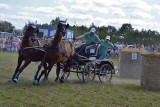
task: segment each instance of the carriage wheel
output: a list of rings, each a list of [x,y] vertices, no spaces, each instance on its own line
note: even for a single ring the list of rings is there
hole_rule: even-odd
[[[110,82],[112,78],[112,73],[113,75],[112,71],[112,67],[108,64],[103,64],[100,68],[99,75],[98,76],[101,83],[103,83]]]
[[[95,67],[93,63],[91,62],[89,62],[85,64],[82,74],[83,82],[86,83],[90,81],[93,81],[95,77]]]
[[[79,80],[83,80],[82,74],[83,68],[78,68],[77,71],[79,72],[76,73]]]

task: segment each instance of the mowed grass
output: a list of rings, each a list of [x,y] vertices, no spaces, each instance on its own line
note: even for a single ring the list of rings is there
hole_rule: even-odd
[[[32,81],[35,73],[37,69],[38,64],[34,63],[27,67],[21,75],[18,84],[9,83],[8,81],[12,76],[14,72],[17,62],[17,53],[4,53],[0,52],[0,106],[3,107],[160,107],[160,91],[153,91],[142,89],[139,84],[139,80],[120,79],[119,74],[114,75],[111,84],[102,84],[98,81],[90,83],[85,84],[76,78],[76,74],[72,73],[68,80],[64,84],[54,83],[55,75],[55,66],[53,69],[49,78],[49,82],[43,82],[38,86],[33,86]],[[118,64],[118,59],[114,59],[115,63]]]

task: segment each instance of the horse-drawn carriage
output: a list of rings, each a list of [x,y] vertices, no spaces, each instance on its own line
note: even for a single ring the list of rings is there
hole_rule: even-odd
[[[112,78],[112,76],[115,72],[113,61],[110,59],[106,59],[100,60],[95,58],[97,58],[98,48],[99,50],[99,45],[94,44],[94,45],[87,46],[85,50],[84,56],[82,56],[76,53],[75,54],[70,60],[69,62],[70,64],[69,69],[66,73],[65,79],[69,78],[70,72],[75,72],[77,75],[78,79],[83,80],[84,83],[86,83],[94,80],[96,75],[97,75],[101,83],[103,83],[110,82]],[[63,64],[61,64],[61,69],[63,69]]]
[[[18,53],[18,63],[14,74],[12,78],[11,77],[11,82],[17,83],[19,76],[26,67],[32,62],[36,62],[40,61],[41,62],[36,73],[34,77],[33,83],[34,85],[38,85],[40,84],[40,80],[43,75],[45,75],[46,80],[47,79],[50,71],[55,63],[57,66],[56,74],[57,74],[55,81],[60,81],[60,83],[63,83],[65,79],[69,77],[70,72],[74,72],[77,73],[78,78],[83,80],[86,83],[90,81],[93,81],[96,75],[98,75],[100,81],[103,82],[110,82],[112,78],[112,74],[115,72],[114,67],[113,61],[108,59],[104,60],[100,60],[96,59],[99,46],[100,45],[92,45],[86,48],[84,56],[82,56],[76,53],[76,51],[74,54],[73,44],[69,41],[62,41],[62,37],[66,34],[66,29],[70,26],[65,22],[67,21],[59,21],[58,25],[57,26],[57,30],[55,34],[54,38],[48,46],[44,48],[46,49],[42,49],[38,47],[35,47],[35,45],[30,43],[30,38],[29,40],[30,35],[34,35],[35,31],[37,34],[38,30],[38,29],[33,23],[29,23],[29,25],[22,40],[21,47],[21,48]],[[63,69],[63,74],[60,78],[59,74],[61,69]],[[40,74],[39,73],[40,69],[41,71],[42,65],[44,69],[42,70]],[[21,65],[24,60],[24,63],[21,67]]]

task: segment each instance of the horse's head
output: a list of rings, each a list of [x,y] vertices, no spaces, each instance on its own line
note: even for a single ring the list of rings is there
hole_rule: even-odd
[[[60,20],[57,26],[57,31],[58,35],[60,33],[62,33],[62,36],[66,36],[65,35],[67,31],[67,28],[69,28],[69,24],[66,24],[67,20],[67,19],[64,21]]]
[[[24,47],[25,47],[33,46],[33,42],[35,39],[38,32],[39,34],[39,30],[36,25],[37,25],[37,20],[35,23],[28,21],[29,22],[27,26],[26,31],[22,39],[21,48]]]
[[[39,29],[37,27],[37,21],[34,23],[29,21],[27,28],[27,32],[31,33],[29,34],[34,34],[39,33]]]

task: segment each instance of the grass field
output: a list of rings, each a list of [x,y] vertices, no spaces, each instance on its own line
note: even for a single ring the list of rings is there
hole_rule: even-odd
[[[17,53],[4,53],[0,52],[0,107],[83,107],[138,107],[160,107],[160,91],[152,91],[146,90],[141,88],[139,84],[139,80],[123,79],[119,77],[119,74],[114,74],[111,84],[102,84],[98,81],[91,83],[85,84],[78,80],[76,76],[73,72],[68,80],[64,84],[54,83],[55,75],[55,69],[51,70],[51,74],[49,77],[49,81],[45,82],[41,82],[40,86],[33,86],[32,81],[38,65],[35,63],[33,63],[27,68],[24,71],[20,76],[18,83],[19,84],[15,84],[7,82],[13,74],[17,63]],[[115,64],[118,65],[118,60],[114,59]]]

